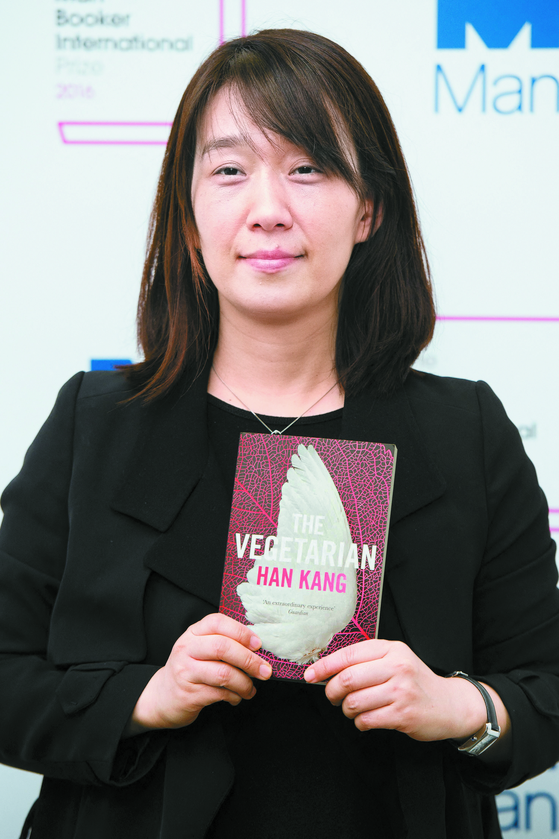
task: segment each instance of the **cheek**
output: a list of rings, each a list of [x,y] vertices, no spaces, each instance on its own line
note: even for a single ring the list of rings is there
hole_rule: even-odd
[[[208,275],[219,289],[223,277],[230,273],[227,269],[227,267],[221,251],[213,240],[209,246],[207,242],[201,241],[201,251],[205,267]]]
[[[354,194],[343,189],[332,195],[327,203],[322,206],[320,216],[321,220],[321,226],[329,240],[346,249],[353,247],[358,232],[360,220],[363,214]]]
[[[324,252],[328,250],[329,258],[338,264],[343,263],[345,267],[350,257],[357,239],[359,224],[358,220],[349,208],[342,208],[335,204],[333,205],[339,212],[330,212],[321,233],[321,240],[323,244]]]
[[[328,265],[328,269],[332,282],[338,282],[343,278],[355,244],[359,224],[359,220],[354,211],[354,204],[341,208],[337,206],[339,213],[328,213],[328,222],[325,226],[321,238],[322,246],[319,250],[319,256],[323,265]]]
[[[222,222],[215,208],[207,209],[200,203],[195,208],[195,216],[201,250],[206,263],[220,251],[223,242],[226,238],[225,226]]]
[[[228,227],[225,221],[221,221],[213,211],[208,219],[202,216],[197,220],[199,239],[199,244],[206,270],[208,274],[218,289],[221,288],[222,284],[231,274],[234,269],[234,234]]]
[[[239,224],[233,208],[226,202],[213,200],[209,201],[199,200],[194,207],[194,214],[201,241],[206,247],[221,248],[232,242],[238,230]]]

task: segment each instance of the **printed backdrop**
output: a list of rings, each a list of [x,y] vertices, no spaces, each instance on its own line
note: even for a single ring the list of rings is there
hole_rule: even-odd
[[[25,450],[47,414],[61,384],[77,370],[110,365],[112,359],[136,359],[134,316],[149,212],[170,123],[183,90],[195,68],[220,40],[258,28],[284,26],[313,29],[340,42],[366,66],[382,90],[396,123],[413,178],[436,285],[439,316],[437,335],[417,365],[435,373],[487,380],[500,395],[524,439],[550,503],[552,530],[559,532],[559,438],[557,434],[559,318],[557,263],[559,170],[557,151],[559,116],[559,0],[325,0],[27,0],[23,3],[4,3],[0,12],[4,36],[0,57],[3,112],[1,171],[2,230],[0,323],[2,396],[0,482],[3,486],[18,470]],[[548,837],[558,832],[559,775],[556,769],[499,798],[504,835]],[[1,837],[13,838],[37,789],[38,776],[0,768]]]

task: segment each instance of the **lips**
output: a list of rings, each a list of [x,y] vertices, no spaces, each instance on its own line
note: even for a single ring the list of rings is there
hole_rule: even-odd
[[[256,270],[267,273],[272,273],[283,269],[293,264],[295,260],[301,258],[302,254],[295,254],[279,249],[270,251],[266,250],[259,250],[241,257],[245,261]]]

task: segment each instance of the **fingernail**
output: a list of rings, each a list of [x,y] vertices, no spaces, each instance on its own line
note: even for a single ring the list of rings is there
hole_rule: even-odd
[[[305,671],[304,676],[304,678],[308,681],[313,681],[316,677],[316,675],[314,669],[310,668],[309,668]]]
[[[261,677],[261,678],[266,679],[270,677],[272,672],[272,667],[268,664],[264,664],[260,666],[259,673]]]
[[[250,649],[252,650],[256,650],[260,648],[261,646],[261,642],[259,638],[255,635],[253,635],[250,640]]]
[[[253,698],[256,693],[256,688],[253,686],[250,694],[248,698],[251,699]]]

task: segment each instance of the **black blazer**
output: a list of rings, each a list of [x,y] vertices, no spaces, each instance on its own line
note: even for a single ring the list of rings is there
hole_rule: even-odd
[[[194,725],[177,732],[154,732],[121,742],[120,737],[138,697],[151,675],[164,663],[175,639],[193,622],[217,608],[226,535],[229,501],[206,431],[206,372],[153,406],[124,402],[131,392],[120,373],[77,374],[63,387],[52,413],[28,453],[22,470],[3,495],[5,518],[0,534],[0,760],[46,776],[33,820],[33,839],[146,839],[202,836],[235,778],[225,746],[216,705],[204,711]],[[498,837],[495,807],[487,797],[549,767],[559,758],[559,599],[554,551],[547,522],[547,506],[517,432],[488,385],[413,373],[395,397],[377,400],[368,393],[345,401],[342,437],[396,443],[398,459],[380,633],[403,640],[438,674],[460,669],[482,678],[499,692],[512,717],[514,758],[510,766],[491,771],[480,760],[459,754],[450,743],[420,743],[394,733],[398,788],[409,837]]]

